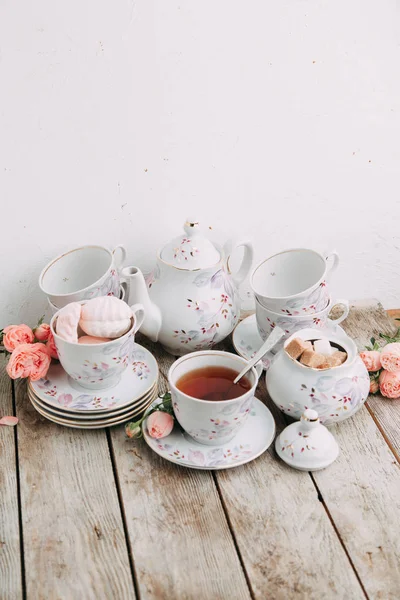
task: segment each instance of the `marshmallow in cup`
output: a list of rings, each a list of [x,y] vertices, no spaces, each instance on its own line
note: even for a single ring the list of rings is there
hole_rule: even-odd
[[[172,364],[168,374],[168,379],[172,397],[173,408],[176,419],[190,438],[199,443],[211,446],[217,446],[225,444],[232,440],[247,420],[251,409],[259,377],[262,371],[261,362],[252,368],[246,375],[251,384],[251,388],[244,394],[231,400],[215,401],[203,400],[187,395],[177,388],[176,384],[181,377],[195,370],[212,366],[225,367],[232,369],[239,373],[247,364],[246,360],[234,354],[221,351],[206,350],[191,353],[182,357]]]
[[[123,245],[118,245],[111,252],[107,247],[92,245],[88,245],[68,251],[54,259],[45,266],[39,277],[39,287],[47,295],[50,305],[61,308],[72,302],[87,300],[96,297],[109,295],[119,297],[120,283],[124,282],[119,273],[126,258],[126,251]]]
[[[339,264],[339,257],[335,251],[325,256],[311,249],[300,248],[283,251],[264,260],[256,266],[250,278],[251,286],[256,298],[261,305],[274,312],[292,315],[297,312],[312,314],[322,311],[327,305],[329,298],[329,277]]]
[[[120,337],[106,342],[95,344],[85,344],[66,341],[59,336],[56,331],[56,326],[59,310],[51,319],[50,326],[61,365],[72,380],[84,388],[91,390],[98,390],[112,387],[116,385],[131,361],[134,345],[135,335],[144,320],[144,310],[142,304],[136,304],[131,307],[132,312],[131,325],[128,331]],[[83,300],[80,304],[86,304]]]
[[[280,314],[273,312],[261,305],[256,298],[256,318],[258,331],[262,339],[266,340],[276,325],[284,330],[285,334],[281,340],[277,343],[272,352],[275,354],[283,347],[285,341],[295,332],[307,328],[316,328],[320,329],[328,326],[333,328],[347,318],[349,311],[349,304],[348,300],[340,299],[334,302],[330,298],[324,309],[316,313],[295,315]],[[343,313],[337,318],[329,318],[330,312],[337,306],[343,306]]]

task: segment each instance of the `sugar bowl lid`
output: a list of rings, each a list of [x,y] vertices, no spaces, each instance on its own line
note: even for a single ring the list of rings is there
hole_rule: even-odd
[[[163,247],[160,253],[161,260],[166,263],[179,269],[190,270],[196,270],[210,267],[217,264],[221,260],[221,255],[219,251],[214,245],[202,232],[199,222],[196,220],[187,219],[183,227],[184,233],[172,240]]]
[[[339,453],[339,447],[334,437],[323,424],[320,423],[317,411],[310,409],[306,409],[299,421],[291,424],[285,428],[277,438],[275,444],[276,451],[280,458],[290,466],[299,470],[312,471],[324,469],[335,461]]]

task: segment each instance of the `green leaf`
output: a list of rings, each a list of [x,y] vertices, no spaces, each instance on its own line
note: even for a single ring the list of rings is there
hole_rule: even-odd
[[[370,340],[372,346],[374,346],[375,342],[376,341],[374,337],[371,337]]]

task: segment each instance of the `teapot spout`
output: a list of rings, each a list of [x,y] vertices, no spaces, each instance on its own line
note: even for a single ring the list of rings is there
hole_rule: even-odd
[[[158,341],[159,334],[161,327],[162,319],[160,309],[150,299],[144,277],[140,269],[134,266],[130,266],[122,269],[121,273],[122,279],[126,281],[127,287],[127,302],[130,306],[134,304],[139,303],[143,305],[145,315],[140,330],[144,335],[154,342]]]

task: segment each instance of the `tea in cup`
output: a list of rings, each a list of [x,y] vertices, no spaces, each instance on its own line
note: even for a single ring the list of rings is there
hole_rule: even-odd
[[[318,313],[325,308],[329,300],[329,284],[328,279],[331,273],[337,268],[339,261],[338,253],[334,252],[325,257],[312,249],[292,249],[277,254],[261,262],[254,270],[251,276],[251,286],[256,298],[261,305],[273,312],[290,315]]]
[[[72,302],[78,302],[100,296],[110,295],[119,297],[120,289],[120,284],[123,280],[120,276],[120,269],[126,257],[126,249],[120,244],[112,251],[102,246],[85,246],[71,250],[59,256],[46,265],[39,277],[39,287],[47,296],[50,303],[59,309]]]
[[[197,442],[207,445],[216,446],[222,445],[230,441],[238,432],[244,424],[250,412],[262,367],[257,364],[257,369],[253,367],[237,384],[232,384],[235,378],[248,362],[243,358],[227,352],[210,350],[195,352],[184,356],[176,361],[169,370],[168,379],[171,391],[174,412],[177,420],[187,434]]]

